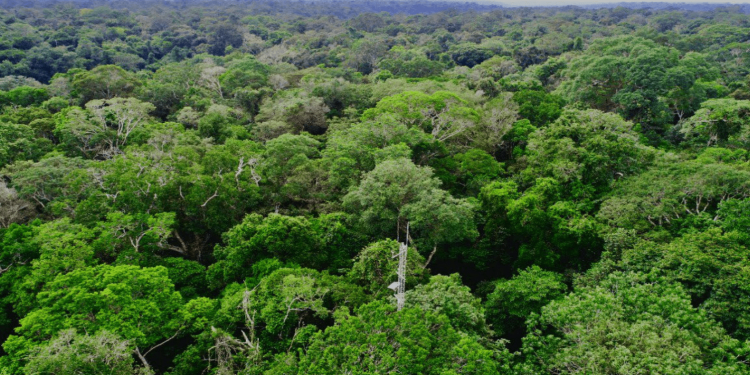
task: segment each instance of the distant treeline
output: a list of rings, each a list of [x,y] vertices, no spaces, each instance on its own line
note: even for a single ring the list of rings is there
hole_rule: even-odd
[[[735,9],[743,13],[750,13],[750,4],[739,4],[723,3],[719,4],[713,3],[676,3],[660,2],[656,3],[648,2],[621,2],[617,3],[607,3],[587,5],[581,7],[588,9],[616,8],[621,7],[632,9],[676,10],[699,11],[711,11],[722,8]]]
[[[470,11],[485,12],[502,9],[525,8],[523,7],[511,7],[502,3],[494,4],[481,4],[473,2],[419,0],[413,1],[325,0],[224,0],[217,1],[199,0],[128,0],[124,1],[102,0],[77,0],[69,1],[47,0],[0,0],[0,8],[10,9],[27,8],[44,8],[67,4],[80,8],[93,8],[105,6],[117,9],[137,9],[142,7],[158,6],[179,9],[198,6],[243,6],[268,15],[292,14],[305,17],[313,17],[329,15],[344,19],[353,18],[360,14],[386,12],[393,15],[398,14],[412,15],[431,14],[447,11],[465,12]],[[719,9],[724,9],[746,14],[750,12],[750,4],[712,3],[620,2],[573,6],[551,7],[565,9],[613,9],[617,8],[708,12]]]
[[[387,12],[391,14],[404,14],[408,15],[425,14],[431,14],[450,10],[459,11],[475,11],[484,12],[504,8],[500,5],[480,4],[469,2],[441,1],[364,1],[360,0],[346,1],[339,0],[329,1],[261,0],[225,0],[217,1],[195,0],[158,0],[130,1],[86,0],[61,2],[56,0],[0,0],[0,7],[8,9],[19,8],[45,8],[68,3],[80,8],[93,8],[105,6],[120,9],[126,8],[131,9],[140,8],[144,6],[160,6],[181,9],[197,6],[246,6],[270,15],[277,14],[295,14],[300,16],[309,17],[331,15],[341,18],[351,18],[363,13],[374,13]]]

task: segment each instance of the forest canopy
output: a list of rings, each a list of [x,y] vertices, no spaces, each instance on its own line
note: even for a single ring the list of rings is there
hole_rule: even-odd
[[[276,374],[750,374],[750,17],[747,6],[668,8],[630,5],[604,8],[518,8],[437,2],[100,2],[7,2],[0,12],[0,374],[244,375]],[[389,286],[399,283],[399,253],[405,293],[401,307]]]

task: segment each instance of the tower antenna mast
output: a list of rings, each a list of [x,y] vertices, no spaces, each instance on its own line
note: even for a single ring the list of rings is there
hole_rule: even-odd
[[[388,286],[397,293],[395,295],[397,303],[397,311],[401,311],[403,308],[405,300],[406,268],[407,261],[409,234],[409,224],[407,221],[406,239],[404,243],[399,243],[399,253],[395,256],[398,256],[397,281]]]

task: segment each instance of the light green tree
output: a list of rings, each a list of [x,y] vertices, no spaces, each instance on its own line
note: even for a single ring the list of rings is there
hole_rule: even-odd
[[[353,212],[359,212],[359,224],[367,231],[374,234],[406,239],[408,224],[412,232],[408,240],[418,245],[425,244],[426,249],[432,248],[433,256],[439,244],[474,238],[477,234],[474,219],[473,207],[466,200],[453,198],[449,193],[439,189],[440,182],[432,176],[431,168],[415,166],[409,159],[391,159],[382,162],[366,175],[358,187],[345,196],[343,200],[344,207]]]
[[[82,72],[75,75],[72,80],[71,84],[82,105],[94,99],[111,99],[117,97],[126,97],[131,95],[140,84],[135,75],[115,65],[100,65],[86,72]]]
[[[58,135],[67,143],[69,147],[78,151],[83,155],[89,157],[111,158],[120,153],[127,144],[129,139],[146,125],[149,120],[149,113],[155,109],[155,105],[133,98],[114,98],[105,100],[93,100],[86,103],[86,111],[75,107],[66,112],[64,120],[57,129]]]
[[[456,330],[477,337],[487,337],[493,333],[485,319],[485,311],[480,299],[472,295],[470,288],[462,284],[461,277],[458,273],[447,276],[438,275],[431,276],[428,283],[418,285],[405,293],[405,308],[417,307],[424,311],[429,311],[439,315],[445,315]]]
[[[750,101],[746,100],[724,99],[711,99],[702,103],[694,115],[683,122],[679,126],[679,130],[690,144],[698,144],[706,147],[717,146],[736,145],[745,148],[750,140]]]
[[[163,267],[143,268],[132,266],[99,266],[82,268],[60,275],[46,284],[37,295],[38,305],[21,320],[16,336],[9,338],[3,346],[13,359],[22,360],[23,348],[32,348],[51,339],[59,331],[70,328],[93,334],[102,330],[109,331],[130,342],[135,355],[145,368],[149,369],[148,354],[179,336],[197,329],[204,329],[205,319],[213,308],[213,302],[204,297],[184,302],[167,275],[167,269]]]
[[[28,362],[24,368],[25,372],[31,374],[40,374],[61,375],[65,374],[78,375],[133,375],[140,372],[134,368],[134,360],[129,342],[105,330],[100,331],[93,335],[76,333],[75,329],[66,329],[58,333],[55,338],[45,345],[35,348],[29,356]]]
[[[526,336],[522,350],[526,359],[516,370],[522,374],[557,373],[647,373],[658,374],[689,373],[742,374],[747,372],[747,365],[740,359],[748,349],[747,344],[729,337],[723,329],[702,310],[694,308],[685,292],[679,285],[660,278],[651,279],[638,273],[613,273],[596,286],[581,288],[571,294],[544,307],[540,315],[533,314],[528,321],[530,333]]]
[[[394,306],[380,302],[374,302],[360,308],[355,316],[339,315],[337,324],[314,336],[310,345],[301,358],[296,373],[319,374],[347,372],[367,374],[400,372],[405,373],[438,374],[498,374],[508,366],[508,358],[502,352],[485,348],[473,338],[455,330],[447,316],[417,308],[409,308],[396,312]],[[369,355],[361,355],[364,349]]]

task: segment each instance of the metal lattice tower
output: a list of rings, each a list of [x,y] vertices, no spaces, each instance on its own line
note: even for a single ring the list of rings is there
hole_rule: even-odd
[[[397,305],[397,309],[399,312],[403,308],[405,300],[406,269],[407,257],[408,248],[406,243],[400,243],[398,269],[397,273],[398,277],[398,285],[396,293]]]
[[[409,227],[407,223],[407,238],[405,243],[399,243],[399,253],[393,257],[398,256],[397,281],[392,283],[388,287],[396,292],[395,296],[397,301],[397,309],[399,312],[403,308],[405,300],[406,271],[408,248],[407,244],[409,239],[408,230]]]

